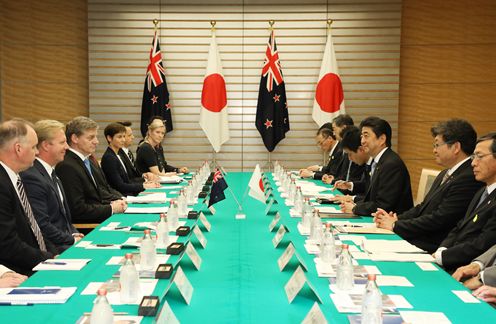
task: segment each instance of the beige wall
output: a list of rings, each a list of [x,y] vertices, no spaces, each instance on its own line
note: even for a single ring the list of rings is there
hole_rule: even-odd
[[[88,115],[88,52],[87,29],[87,3],[83,0],[68,0],[64,1],[50,0],[39,1],[31,0],[0,0],[0,30],[1,44],[0,48],[1,100],[2,118],[22,117],[32,121],[44,118],[50,118],[66,121],[77,115]]]
[[[438,0],[426,1],[404,0],[402,14],[399,133],[399,152],[406,162],[411,174],[415,194],[422,167],[439,168],[433,161],[430,127],[437,121],[455,117],[467,119],[473,124],[479,135],[496,129],[496,2],[492,0],[464,0],[450,1]]]
[[[439,120],[451,117],[469,118],[480,134],[496,129],[496,2],[492,0],[426,1],[404,0],[402,16],[399,135],[399,150],[410,169],[415,190],[421,167],[436,167],[432,160],[430,126]],[[87,6],[86,1],[78,0],[68,1],[0,0],[1,30],[0,62],[2,115],[4,119],[17,116],[33,120],[41,118],[54,118],[64,121],[75,115],[88,113],[88,77]]]

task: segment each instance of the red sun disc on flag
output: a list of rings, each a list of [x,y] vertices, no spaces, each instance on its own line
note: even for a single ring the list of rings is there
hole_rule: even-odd
[[[259,182],[259,186],[262,192],[263,190],[264,192],[264,188],[262,179],[260,179]]]
[[[331,113],[335,112],[339,110],[344,98],[342,84],[339,76],[333,73],[327,73],[318,83],[315,98],[320,107],[324,112]]]
[[[225,79],[219,74],[215,73],[206,77],[203,84],[202,96],[201,100],[203,107],[212,112],[219,112],[225,107],[227,103],[226,92]]]

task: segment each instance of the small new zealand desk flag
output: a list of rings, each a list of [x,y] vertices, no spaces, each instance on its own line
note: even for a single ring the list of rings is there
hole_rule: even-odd
[[[209,207],[216,203],[225,199],[225,196],[224,191],[228,186],[219,169],[214,174],[212,187],[211,188],[209,201],[208,206]]]

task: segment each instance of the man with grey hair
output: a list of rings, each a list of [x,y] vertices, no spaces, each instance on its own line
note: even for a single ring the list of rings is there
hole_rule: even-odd
[[[66,135],[69,146],[69,150],[66,152],[64,160],[56,166],[56,172],[64,187],[73,221],[80,223],[100,223],[106,219],[114,213],[121,213],[126,209],[127,205],[119,193],[111,189],[106,181],[102,171],[96,162],[94,162],[91,155],[95,152],[98,143],[97,134],[98,126],[96,122],[87,117],[79,116],[70,121],[66,126]]]
[[[27,275],[32,274],[32,268],[46,259],[53,258],[56,252],[52,244],[44,238],[35,218],[30,204],[27,198],[19,173],[32,166],[37,152],[37,135],[29,123],[20,119],[14,119],[0,124],[0,205],[0,250],[0,263],[17,272]]]
[[[55,120],[41,120],[35,123],[34,128],[38,137],[38,154],[33,166],[20,174],[25,187],[28,198],[33,208],[34,215],[44,236],[50,240],[57,248],[60,253],[64,251],[84,236],[76,230],[72,224],[70,210],[63,186],[60,180],[55,173],[54,167],[63,160],[68,147],[65,134],[65,125]]]

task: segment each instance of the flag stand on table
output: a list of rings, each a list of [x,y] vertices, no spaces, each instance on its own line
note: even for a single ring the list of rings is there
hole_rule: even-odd
[[[331,28],[332,20],[328,20],[328,32],[326,45],[323,57],[318,81],[315,92],[315,96],[312,114],[313,120],[320,126],[327,122],[331,122],[334,117],[345,113],[344,94],[341,80],[339,74],[332,38]]]

